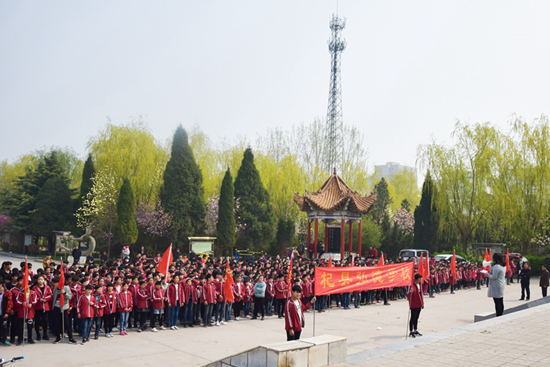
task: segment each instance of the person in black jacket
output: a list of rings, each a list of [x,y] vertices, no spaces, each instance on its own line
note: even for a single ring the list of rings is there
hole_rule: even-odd
[[[520,271],[520,275],[521,283],[522,294],[520,300],[524,300],[529,301],[530,297],[530,282],[531,270],[526,262],[523,262],[523,267]],[[525,296],[525,292],[526,294],[526,299]]]
[[[80,261],[80,257],[82,256],[82,252],[79,247],[79,245],[72,250],[72,255],[74,260],[74,264],[77,265],[78,265]]]
[[[547,265],[542,265],[542,270],[539,285],[541,288],[542,292],[542,296],[545,297],[547,296],[547,289],[550,285],[550,274],[547,269]]]

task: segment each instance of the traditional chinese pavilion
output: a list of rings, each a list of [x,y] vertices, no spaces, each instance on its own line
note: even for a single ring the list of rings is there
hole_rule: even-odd
[[[329,178],[318,191],[310,193],[306,190],[304,197],[295,192],[294,199],[295,203],[300,207],[300,210],[306,212],[308,217],[308,224],[307,241],[309,246],[311,239],[311,223],[314,222],[314,258],[318,258],[317,246],[318,244],[318,225],[320,220],[325,223],[325,246],[328,246],[327,241],[329,237],[329,225],[335,222],[340,224],[340,250],[341,260],[344,260],[345,240],[345,226],[348,222],[349,230],[349,253],[352,253],[352,238],[353,222],[358,222],[359,227],[358,246],[358,252],[361,257],[361,247],[362,215],[369,212],[376,200],[376,194],[372,193],[368,196],[362,196],[357,192],[351,189],[335,172]]]

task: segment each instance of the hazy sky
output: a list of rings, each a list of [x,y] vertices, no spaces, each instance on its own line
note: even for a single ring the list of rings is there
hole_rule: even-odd
[[[327,45],[330,34],[329,21],[337,1],[6,1],[0,1],[0,159],[12,159],[43,146],[70,146],[84,156],[86,141],[111,119],[114,123],[127,123],[134,117],[143,116],[158,139],[165,141],[180,123],[187,127],[197,124],[216,141],[245,134],[251,141],[271,127],[287,128],[326,115],[328,97],[330,56]],[[418,146],[431,140],[448,141],[457,119],[474,123],[490,121],[505,128],[512,112],[531,120],[549,112],[550,60],[549,1],[339,1],[339,15],[348,19],[343,35],[348,45],[342,56],[343,123],[357,126],[365,133],[370,165],[393,161],[414,166]]]

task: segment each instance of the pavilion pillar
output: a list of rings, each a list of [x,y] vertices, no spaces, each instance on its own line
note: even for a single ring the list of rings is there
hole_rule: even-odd
[[[318,257],[317,247],[318,245],[318,218],[315,218],[314,229],[314,259],[317,259]]]
[[[308,253],[306,257],[308,258],[309,256],[309,251],[311,243],[311,223],[308,217],[307,222],[308,220],[307,229],[307,241],[306,250]]]
[[[352,234],[353,228],[353,222],[350,218],[349,225],[349,252],[351,255],[352,249],[352,242],[353,238]]]
[[[359,259],[361,259],[361,253],[362,235],[362,219],[359,220],[358,229],[358,247]]]
[[[329,252],[328,245],[328,225],[327,221],[324,221],[325,227],[325,236],[324,238],[325,252]]]
[[[341,257],[340,261],[343,262],[344,258],[345,242],[345,217],[342,217],[341,222]]]

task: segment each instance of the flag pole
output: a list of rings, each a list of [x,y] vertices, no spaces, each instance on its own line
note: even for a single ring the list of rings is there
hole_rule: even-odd
[[[24,327],[27,322],[27,313],[28,311],[27,306],[28,302],[27,295],[27,290],[26,287],[23,291],[25,296],[24,309],[24,319],[23,326],[25,330],[24,331],[24,335],[22,343],[23,348],[25,345],[25,339],[28,338],[28,327]],[[27,284],[28,282],[28,273],[27,256],[25,256],[25,268],[24,275],[26,278]],[[28,283],[27,286],[28,288]]]
[[[410,317],[410,313],[411,311],[409,306],[409,308],[407,321],[406,328],[406,340],[408,340],[409,324]]]
[[[64,306],[62,303],[60,306],[61,313],[62,323],[61,337],[64,342],[65,329],[64,326]],[[63,266],[63,258],[61,255],[60,259],[61,263],[60,271],[62,272],[64,271]],[[63,294],[61,293],[64,289],[64,285],[63,283],[63,287],[60,291],[60,294]],[[58,296],[58,301],[59,299],[59,294]],[[54,306],[55,308],[55,305]]]
[[[316,315],[315,308],[315,301],[313,304],[314,307],[313,308],[314,312],[313,310],[313,337],[315,337],[315,313]]]

